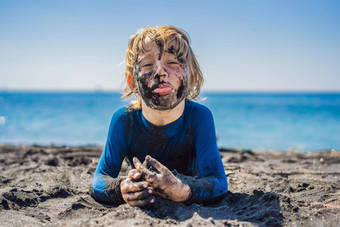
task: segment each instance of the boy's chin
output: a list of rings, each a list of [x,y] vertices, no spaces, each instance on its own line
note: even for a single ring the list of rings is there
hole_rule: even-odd
[[[154,105],[151,105],[150,107],[155,110],[161,111],[165,111],[170,110],[175,108],[179,103],[177,103],[173,105],[156,105],[158,106]]]
[[[187,92],[182,92],[180,95],[176,92],[171,92],[170,94],[166,95],[156,95],[154,94],[148,97],[142,95],[141,97],[145,105],[150,108],[156,110],[161,111],[165,111],[173,109],[177,107],[180,103],[185,101],[185,99]]]
[[[149,107],[155,110],[161,111],[165,111],[173,109],[179,105],[183,100],[183,99],[181,100],[177,100],[174,102],[172,102],[168,100],[162,100],[158,102],[154,103],[155,102],[147,103],[146,103],[148,107]]]

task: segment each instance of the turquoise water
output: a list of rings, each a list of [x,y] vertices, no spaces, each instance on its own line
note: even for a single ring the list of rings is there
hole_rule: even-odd
[[[200,103],[209,107],[213,113],[218,137],[218,146],[228,148],[257,149],[266,149],[285,150],[291,148],[303,151],[314,151],[326,149],[333,149],[340,150],[340,93],[324,94],[311,93],[307,94],[300,93],[292,94],[282,93],[204,93],[200,96],[208,98]],[[84,145],[89,144],[104,145],[109,124],[112,113],[119,108],[129,104],[120,99],[120,93],[82,93],[70,92],[66,93],[38,92],[0,92],[0,143],[15,144],[27,144]]]

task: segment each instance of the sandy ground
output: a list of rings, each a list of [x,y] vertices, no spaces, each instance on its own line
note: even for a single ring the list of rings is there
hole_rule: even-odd
[[[229,150],[221,149],[221,154],[229,184],[229,192],[226,197],[217,204],[209,206],[205,206],[194,204],[190,206],[159,199],[155,207],[148,210],[131,207],[125,204],[117,207],[104,206],[94,201],[89,195],[88,190],[92,176],[102,149],[94,146],[74,147],[11,146],[5,145],[0,145],[0,226],[39,226],[43,225],[56,226],[151,226],[260,226],[339,226],[340,220],[340,152],[332,151],[325,151],[313,153],[297,153],[293,151],[279,152],[270,151],[262,152]],[[121,175],[125,175],[129,168],[124,164]]]

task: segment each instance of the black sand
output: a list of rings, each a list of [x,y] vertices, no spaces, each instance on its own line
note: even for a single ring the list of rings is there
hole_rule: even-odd
[[[226,198],[211,206],[204,206],[195,204],[190,206],[159,199],[155,207],[148,210],[131,207],[125,204],[117,207],[104,206],[94,201],[89,195],[88,190],[92,176],[102,149],[94,146],[78,147],[62,147],[18,146],[0,145],[0,226],[15,226],[30,225],[37,226],[48,225],[77,226],[133,226],[198,226],[302,226],[338,226],[340,222],[340,152],[332,151],[325,151],[313,153],[297,153],[292,151],[280,152],[269,151],[263,152],[230,150],[220,149],[229,184],[229,192]],[[121,175],[125,175],[128,170],[128,166],[124,164]]]

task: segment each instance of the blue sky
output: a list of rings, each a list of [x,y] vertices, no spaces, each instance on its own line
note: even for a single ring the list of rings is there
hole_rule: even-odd
[[[198,59],[205,77],[204,90],[247,91],[340,91],[340,1],[321,0],[317,1],[309,0],[259,1],[255,0],[233,1],[183,1],[175,0],[171,1],[93,0],[72,1],[66,0],[0,0],[0,90],[22,89],[27,90],[91,90],[95,89],[120,90],[124,74],[124,58],[129,36],[135,33],[139,28],[156,25],[174,25],[187,31],[191,37],[192,47]]]

